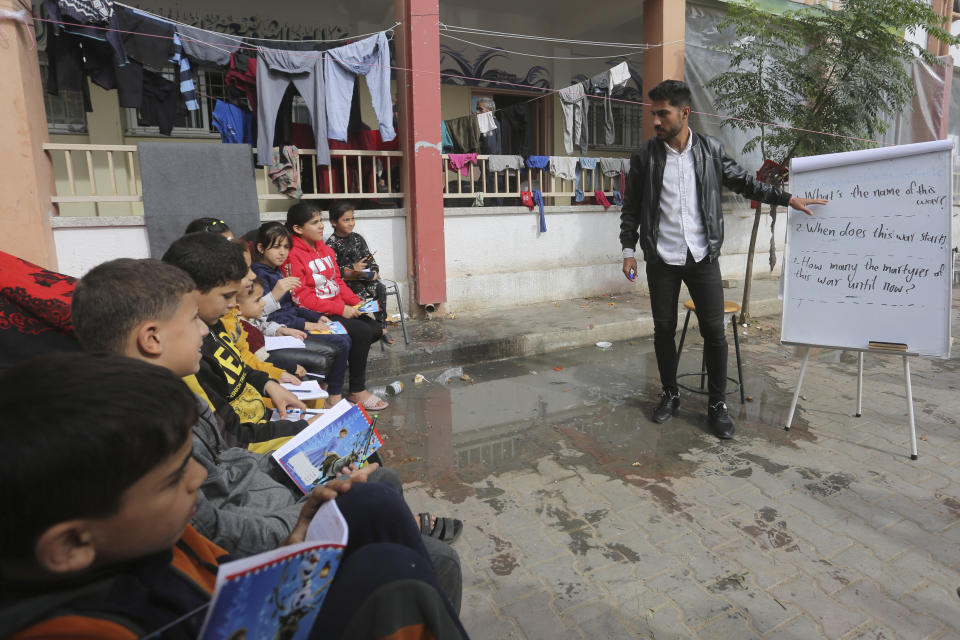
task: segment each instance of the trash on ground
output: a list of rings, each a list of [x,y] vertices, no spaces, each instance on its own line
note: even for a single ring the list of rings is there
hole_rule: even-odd
[[[556,371],[560,371],[564,368],[561,366],[557,366],[552,370]]]
[[[422,375],[417,373],[414,377],[414,383],[418,385],[422,384],[422,383],[426,382],[426,378]]]
[[[602,350],[610,349],[613,346],[611,342],[605,341],[598,341],[595,346]]]
[[[447,384],[451,379],[460,377],[464,375],[463,367],[454,367],[446,370],[435,379],[435,382],[439,384]]]
[[[638,461],[634,461],[631,466],[636,467],[642,467],[642,463]]]
[[[464,374],[460,376],[460,379],[467,382],[473,383],[474,381],[470,375],[468,374]]]

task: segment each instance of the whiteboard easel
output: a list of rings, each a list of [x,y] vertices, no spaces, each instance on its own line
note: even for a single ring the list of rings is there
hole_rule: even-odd
[[[790,186],[795,195],[829,200],[810,217],[795,211],[789,213],[783,277],[783,308],[781,343],[807,348],[785,426],[789,431],[812,348],[858,351],[857,416],[862,414],[864,352],[902,356],[909,421],[912,461],[918,458],[909,356],[949,358],[952,290],[948,268],[952,261],[952,140],[936,141],[793,159],[791,163]]]
[[[910,460],[918,460],[918,454],[915,421],[914,406],[912,395],[912,385],[909,361],[909,357],[917,355],[912,353],[897,353],[884,350],[858,349],[857,406],[855,417],[862,417],[863,370],[864,353],[868,352],[886,355],[900,355],[903,360],[906,398],[909,420],[911,451]],[[812,345],[789,343],[782,343],[786,345],[803,347],[805,351],[795,391],[792,399],[785,426],[785,430],[789,431],[791,427],[810,354],[813,348],[823,348],[828,349],[832,347],[817,347]]]

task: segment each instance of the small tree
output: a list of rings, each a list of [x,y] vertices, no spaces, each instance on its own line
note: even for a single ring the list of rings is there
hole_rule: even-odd
[[[737,40],[716,50],[731,55],[731,70],[718,75],[708,84],[716,93],[715,108],[737,119],[725,120],[724,125],[756,133],[743,147],[744,152],[759,150],[764,159],[787,168],[791,158],[859,149],[869,144],[851,138],[874,139],[886,131],[885,116],[898,112],[914,95],[914,87],[905,67],[917,57],[935,65],[937,59],[923,48],[905,40],[902,34],[921,27],[941,41],[957,45],[960,41],[943,28],[943,19],[921,0],[845,0],[837,11],[810,7],[777,15],[765,12],[749,1],[729,5],[729,13],[718,28],[733,29]],[[762,208],[757,202],[748,253],[740,322],[748,321],[753,262]],[[773,233],[778,207],[771,205],[770,269],[775,268],[776,255]],[[783,171],[769,171],[764,180],[781,187],[786,177]],[[778,123],[787,127],[755,123]]]

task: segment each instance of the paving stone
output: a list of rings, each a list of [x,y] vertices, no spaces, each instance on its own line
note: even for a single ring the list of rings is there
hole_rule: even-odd
[[[960,584],[960,572],[954,570],[949,567],[937,562],[925,551],[915,549],[895,559],[894,563],[898,566],[919,573],[929,580],[949,589],[955,590]]]
[[[911,500],[901,496],[892,496],[876,503],[897,513],[902,517],[911,521],[927,532],[934,533],[939,532],[957,523],[957,516],[942,503],[938,502],[923,506],[918,505]]]
[[[489,599],[489,595],[482,589],[464,590],[460,616],[461,621],[471,638],[484,639],[517,638],[520,634],[513,622],[501,619],[496,613]]]
[[[737,563],[745,568],[758,585],[764,588],[769,588],[782,582],[796,575],[799,571],[797,567],[789,562],[776,560],[752,543],[745,540],[741,540],[715,550],[721,556]]]
[[[525,637],[531,640],[542,638],[577,638],[581,635],[574,629],[563,623],[559,615],[553,610],[550,595],[540,592],[520,601],[503,606],[500,611],[503,616],[520,628]]]
[[[704,640],[726,640],[735,639],[751,640],[755,639],[759,640],[760,636],[750,629],[747,623],[745,616],[739,611],[734,611],[698,630],[698,637]]]
[[[822,526],[828,526],[846,517],[845,513],[834,506],[812,497],[803,489],[797,489],[777,497],[777,504],[787,504],[805,514],[812,520]]]
[[[668,605],[657,610],[649,615],[637,619],[631,622],[631,631],[644,638],[654,638],[658,640],[687,640],[696,637],[694,632],[685,626],[682,613],[679,608],[674,605]]]
[[[894,640],[898,637],[896,633],[887,627],[876,623],[870,623],[862,625],[853,631],[846,636],[844,636],[844,640]]]
[[[855,568],[835,563],[831,560],[807,554],[801,551],[791,557],[792,562],[804,573],[815,580],[819,588],[829,595],[833,594],[851,584],[866,577]]]
[[[676,540],[665,543],[659,547],[660,551],[676,559],[691,570],[693,576],[699,583],[704,584],[712,583],[718,578],[743,571],[743,567],[736,563],[729,560],[718,553],[707,549],[690,535]]]
[[[537,575],[547,586],[552,593],[554,606],[558,612],[562,612],[572,607],[594,599],[603,597],[605,593],[600,585],[595,584],[574,570],[567,558],[559,558],[558,559],[539,565],[536,570]]]
[[[491,576],[490,585],[490,592],[492,601],[495,606],[501,607],[528,597],[539,592],[547,593],[547,589],[543,581],[529,573],[521,567],[511,573],[508,579],[493,575],[491,571],[487,568],[486,573]]]
[[[856,607],[882,622],[902,637],[921,639],[930,637],[941,630],[942,624],[938,621],[925,615],[914,612],[888,597],[872,581],[866,580],[849,586],[836,594],[837,599],[851,607]]]
[[[655,545],[690,534],[689,528],[670,517],[660,513],[654,512],[648,512],[640,515],[636,518],[640,530],[644,532],[651,543]]]
[[[854,609],[844,607],[821,590],[817,586],[809,577],[804,576],[793,579],[788,582],[773,589],[773,595],[782,602],[791,602],[815,620],[823,630],[825,636],[829,638],[838,638],[867,621],[866,617]]]
[[[573,557],[567,546],[554,543],[543,535],[542,528],[535,524],[522,529],[512,530],[510,542],[514,549],[518,552],[525,567],[531,568],[539,564],[561,556],[566,557],[572,562]]]
[[[931,534],[921,529],[911,521],[904,520],[886,529],[884,533],[891,537],[913,545],[928,552],[938,563],[950,566],[960,563],[960,546],[947,538],[944,534]]]
[[[831,531],[858,541],[862,545],[870,549],[879,557],[884,560],[888,560],[906,551],[911,545],[877,531],[855,516],[851,516],[843,520],[838,521],[828,526]]]
[[[710,594],[694,581],[688,570],[668,572],[646,582],[645,586],[654,591],[662,593],[672,600],[681,610],[685,624],[692,628],[701,626],[713,618],[732,610],[732,606],[726,599]]]
[[[686,521],[689,529],[699,537],[704,547],[713,548],[739,538],[742,534],[734,526],[713,516],[709,509],[697,506],[685,508],[684,512],[690,519]]]
[[[899,599],[901,603],[915,612],[936,618],[949,628],[955,630],[960,630],[960,603],[955,589],[947,589],[938,585],[928,584]]]
[[[811,618],[805,615],[801,615],[794,618],[783,626],[768,634],[766,637],[778,640],[827,640],[818,624]]]
[[[880,585],[885,592],[894,599],[898,599],[903,595],[923,583],[924,578],[914,571],[882,561],[871,552],[863,547],[855,546],[838,554],[831,559],[834,564],[854,567],[860,572],[868,576],[875,582]]]
[[[842,491],[823,500],[837,509],[842,510],[857,516],[875,530],[880,530],[889,525],[902,519],[900,514],[881,503],[869,503],[850,491]]]
[[[708,591],[723,596],[742,611],[752,629],[764,635],[800,613],[794,606],[787,602],[780,602],[755,585],[747,578],[738,581],[735,574],[721,579],[707,587]]]
[[[785,518],[787,532],[799,537],[800,541],[810,544],[818,553],[825,557],[829,557],[842,550],[856,543],[848,537],[834,533],[816,523],[805,515],[797,513]]]
[[[612,615],[593,617],[576,625],[585,638],[591,639],[604,638],[614,640],[633,638],[638,637],[627,629],[621,621],[616,617]]]

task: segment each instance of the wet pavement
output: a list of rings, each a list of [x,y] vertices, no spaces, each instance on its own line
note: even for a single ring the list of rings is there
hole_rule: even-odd
[[[920,460],[910,461],[901,359],[867,354],[863,418],[856,418],[856,354],[838,351],[819,352],[811,359],[792,431],[782,430],[801,362],[792,349],[780,345],[777,318],[769,316],[746,328],[742,343],[746,404],[733,393],[727,399],[738,433],[733,441],[719,442],[706,428],[705,397],[683,392],[680,415],[660,426],[647,419],[659,386],[651,339],[615,342],[609,351],[592,347],[464,366],[465,379],[414,384],[410,373],[401,377],[407,388],[379,418],[384,460],[400,472],[411,509],[462,518],[466,528],[456,545],[465,571],[462,618],[472,638],[960,638],[960,524],[960,431],[957,426],[960,359],[912,361]],[[698,371],[701,342],[688,336],[680,371]],[[422,370],[429,381],[442,370]],[[737,375],[731,343],[730,372]],[[955,296],[954,327],[960,321]]]

